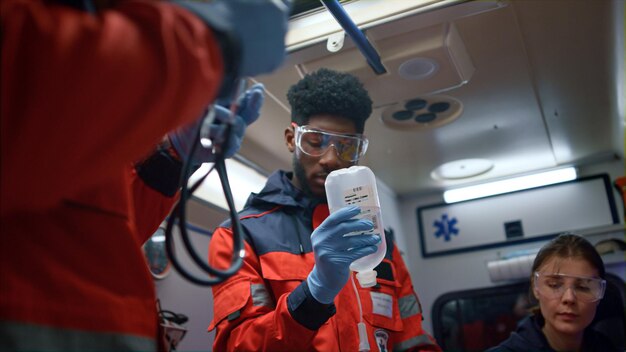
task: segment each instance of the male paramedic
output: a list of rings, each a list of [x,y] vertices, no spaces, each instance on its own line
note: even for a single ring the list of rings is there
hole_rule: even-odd
[[[204,3],[145,1],[118,1],[115,7],[99,8],[88,0],[47,1],[39,0],[3,0],[0,4],[1,34],[1,118],[0,351],[155,351],[163,346],[159,334],[154,285],[142,254],[141,245],[155,231],[176,200],[182,158],[188,157],[189,126],[174,131],[180,125],[193,123],[220,92],[230,93],[234,78],[270,72],[283,61],[288,9],[282,2],[263,0],[229,0]],[[227,156],[237,151],[246,126],[257,118],[263,95],[263,87],[253,87],[244,97],[234,121]],[[203,151],[196,156],[195,162],[210,161],[213,154]],[[216,107],[216,114],[222,122],[228,118],[228,110]],[[149,152],[171,130],[163,146]]]
[[[330,172],[356,164],[366,151],[367,140],[363,134],[365,122],[372,110],[372,102],[361,83],[352,75],[321,69],[306,76],[289,89],[288,98],[291,108],[291,123],[284,132],[287,148],[293,155],[293,172],[278,171],[272,174],[261,192],[251,196],[240,216],[246,239],[246,255],[242,270],[223,283],[213,287],[214,317],[209,330],[216,329],[214,351],[359,351],[360,342],[357,327],[362,314],[371,351],[440,350],[434,339],[422,329],[422,314],[420,304],[399,251],[390,239],[387,244],[388,251],[384,260],[377,268],[377,286],[365,289],[357,283],[359,299],[350,281],[349,263],[375,251],[380,238],[374,235],[343,236],[351,232],[365,232],[373,227],[371,220],[359,220],[354,218],[359,212],[358,207],[344,208],[328,216],[324,182]],[[228,220],[216,229],[209,247],[209,261],[220,267],[227,267],[232,253],[232,232]]]

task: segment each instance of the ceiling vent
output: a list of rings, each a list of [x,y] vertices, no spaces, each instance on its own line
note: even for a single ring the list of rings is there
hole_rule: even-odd
[[[385,108],[382,112],[382,120],[385,125],[391,128],[399,130],[424,130],[442,126],[455,120],[462,114],[463,108],[462,103],[458,100],[449,96],[441,95],[433,95],[424,97],[417,97],[393,104]]]

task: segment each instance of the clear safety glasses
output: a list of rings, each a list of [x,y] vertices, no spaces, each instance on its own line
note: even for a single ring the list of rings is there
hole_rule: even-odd
[[[341,134],[328,132],[314,129],[307,126],[302,126],[292,123],[295,133],[295,142],[300,151],[310,156],[318,157],[326,153],[329,148],[333,146],[339,158],[344,161],[349,162],[355,162],[366,153],[368,142],[366,137],[360,134]]]
[[[551,274],[535,272],[535,276],[534,285],[541,295],[551,299],[560,299],[567,289],[571,289],[576,298],[580,299],[587,302],[594,302],[603,298],[606,286],[606,281],[599,278],[581,277],[556,273]]]

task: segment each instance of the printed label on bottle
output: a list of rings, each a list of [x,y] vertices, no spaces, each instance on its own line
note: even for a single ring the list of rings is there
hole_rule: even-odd
[[[361,232],[367,234],[376,234],[380,235],[379,222],[380,212],[380,208],[375,205],[375,201],[373,197],[373,191],[371,186],[359,186],[348,189],[344,193],[344,203],[346,206],[353,205],[361,207],[361,212],[356,218],[365,218],[371,220],[373,223],[373,230],[366,232]]]
[[[344,191],[344,201],[345,205],[358,205],[369,202],[372,198],[373,194],[371,186],[358,186]]]
[[[373,224],[373,229],[363,233],[370,234],[375,234],[380,235],[379,221],[378,220],[380,216],[380,211],[379,207],[367,206],[361,206],[361,213],[356,217],[361,218],[365,218],[371,220]]]

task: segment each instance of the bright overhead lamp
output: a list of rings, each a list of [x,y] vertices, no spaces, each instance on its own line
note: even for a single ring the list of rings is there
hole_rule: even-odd
[[[245,203],[251,192],[259,192],[265,184],[267,177],[261,174],[254,169],[238,161],[231,158],[226,160],[226,168],[232,194],[236,209],[238,211],[242,210]],[[224,196],[220,180],[216,171],[212,171],[203,182],[199,188],[193,193],[194,196],[228,211],[228,206]],[[214,163],[205,163],[190,177],[188,185],[190,187],[212,167]]]
[[[446,203],[452,203],[494,195],[543,186],[572,180],[576,179],[577,174],[575,167],[570,167],[524,176],[518,177],[487,183],[449,190],[444,192],[443,196]]]
[[[435,180],[448,180],[461,179],[473,177],[483,174],[489,171],[493,168],[493,162],[487,159],[470,158],[472,159],[460,159],[442,164],[431,172],[431,178]]]

